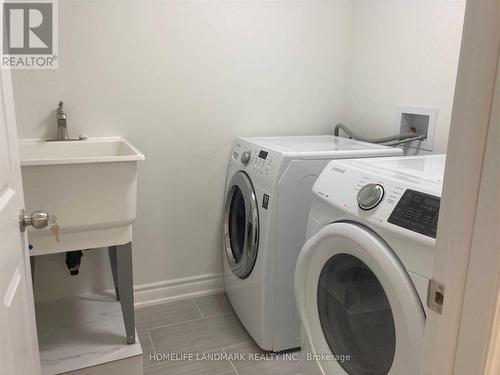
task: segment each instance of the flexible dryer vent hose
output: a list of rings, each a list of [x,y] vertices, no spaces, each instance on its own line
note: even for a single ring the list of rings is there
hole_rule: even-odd
[[[414,133],[402,134],[395,135],[391,136],[374,138],[370,138],[361,136],[355,133],[343,124],[339,123],[334,126],[334,135],[339,136],[341,130],[348,134],[350,138],[352,138],[361,141],[372,143],[382,143],[389,142],[397,140],[404,140],[408,139],[408,141],[412,141],[422,139],[426,137],[420,136]]]

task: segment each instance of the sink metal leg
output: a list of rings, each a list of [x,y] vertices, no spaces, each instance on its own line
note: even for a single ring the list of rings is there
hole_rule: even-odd
[[[123,316],[126,334],[128,344],[135,344],[135,321],[134,306],[133,283],[132,256],[132,242],[123,245],[113,246],[109,248],[110,260],[115,259],[115,265],[116,265],[114,274],[116,274],[115,285],[117,288]]]
[[[117,299],[118,300],[120,300],[119,290],[118,289],[117,268],[117,263],[116,250],[117,252],[116,246],[112,246],[108,247],[108,255],[109,257],[112,274],[115,291]]]
[[[30,256],[30,268],[31,272],[32,284],[33,289],[34,289],[35,271],[35,260],[33,256]]]

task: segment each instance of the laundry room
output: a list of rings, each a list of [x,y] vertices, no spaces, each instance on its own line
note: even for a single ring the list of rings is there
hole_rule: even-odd
[[[496,83],[500,35],[500,7],[495,0],[284,0],[212,1],[192,0],[41,0],[33,2],[3,0],[2,113],[0,216],[2,263],[2,342],[0,375],[59,374],[172,374],[330,374],[341,375],[494,374],[498,368],[500,299],[498,240],[498,137],[500,83]],[[478,326],[472,305],[484,306]],[[484,285],[489,292],[477,297],[471,290]],[[440,361],[435,349],[443,348]]]

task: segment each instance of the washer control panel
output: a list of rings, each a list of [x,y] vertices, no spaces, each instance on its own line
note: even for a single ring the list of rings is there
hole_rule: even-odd
[[[253,185],[268,192],[274,192],[277,188],[279,184],[279,178],[285,158],[283,154],[269,147],[269,148],[256,142],[252,142],[243,138],[237,138],[232,148],[229,160],[229,168],[235,171],[241,170],[245,172],[251,180]]]
[[[252,153],[250,164],[252,171],[258,174],[263,175],[268,175],[270,171],[272,164],[273,159],[273,155],[267,151],[260,149],[256,150],[253,150]]]
[[[409,189],[406,190],[389,217],[388,222],[404,228],[436,239],[437,226],[439,214],[440,198],[432,195]]]
[[[247,165],[251,158],[251,152],[249,151],[244,151],[242,155],[240,160],[243,165]]]

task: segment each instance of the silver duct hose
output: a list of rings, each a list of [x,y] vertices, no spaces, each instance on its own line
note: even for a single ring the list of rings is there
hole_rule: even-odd
[[[339,123],[334,126],[334,135],[339,137],[341,130],[349,135],[349,137],[360,141],[372,143],[383,143],[395,141],[399,141],[391,144],[393,146],[404,143],[425,139],[425,136],[421,135],[417,135],[413,133],[404,134],[400,134],[391,136],[374,138],[370,138],[361,136],[355,133],[343,124]]]

